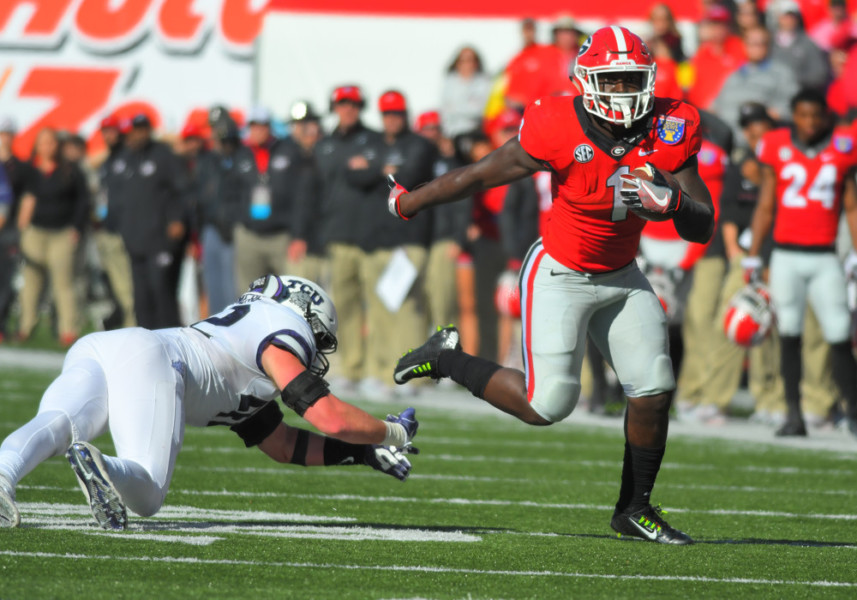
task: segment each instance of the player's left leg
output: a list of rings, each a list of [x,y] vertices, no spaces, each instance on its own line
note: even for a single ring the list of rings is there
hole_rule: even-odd
[[[52,382],[43,395],[37,415],[29,422],[9,435],[0,447],[0,526],[15,527],[20,519],[15,502],[15,490],[19,481],[42,462],[65,451],[71,441],[76,438],[86,440],[96,437],[105,431],[107,426],[107,410],[106,383],[102,369],[91,353],[92,341],[97,335],[91,335],[80,340],[70,349],[65,359],[62,373]]]
[[[590,333],[616,371],[628,398],[625,426],[626,439],[621,488],[611,525],[618,533],[667,544],[692,544],[690,537],[669,525],[651,504],[650,497],[664,455],[668,430],[671,392],[676,386],[669,355],[666,318],[657,298],[638,269],[633,266],[624,273],[621,281],[612,281],[611,288],[628,290],[624,300],[619,300],[597,311],[590,321]]]

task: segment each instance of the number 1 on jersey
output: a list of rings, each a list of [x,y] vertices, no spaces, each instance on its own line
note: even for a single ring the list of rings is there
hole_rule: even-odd
[[[624,221],[627,217],[628,207],[624,203],[620,194],[622,183],[620,176],[630,173],[630,168],[625,165],[621,165],[607,180],[607,186],[613,189],[613,206],[611,214],[611,221],[614,222]]]

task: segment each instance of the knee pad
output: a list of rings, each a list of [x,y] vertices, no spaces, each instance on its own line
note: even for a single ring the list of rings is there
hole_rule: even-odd
[[[671,359],[668,355],[659,354],[650,362],[647,371],[637,374],[634,383],[627,384],[623,382],[623,392],[630,397],[646,397],[673,391],[676,386]]]
[[[561,421],[571,414],[576,406],[579,398],[581,387],[579,380],[568,377],[554,377],[536,386],[536,392],[531,399],[531,405],[534,411],[546,420],[552,423]]]

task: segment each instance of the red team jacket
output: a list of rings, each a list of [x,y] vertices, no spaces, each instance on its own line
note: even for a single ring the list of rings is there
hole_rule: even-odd
[[[791,129],[785,128],[770,132],[763,137],[756,152],[760,162],[773,168],[777,178],[776,191],[776,216],[773,233],[773,241],[779,245],[824,248],[833,248],[837,234],[845,177],[857,164],[857,153],[853,139],[846,130],[835,130],[826,146],[807,155],[793,144]]]
[[[612,140],[595,128],[583,107],[581,96],[544,97],[529,105],[525,112],[519,135],[521,145],[531,156],[550,166],[553,172],[552,185],[553,205],[544,233],[544,246],[551,256],[570,269],[583,272],[600,273],[619,269],[634,260],[638,248],[641,231],[646,222],[627,210],[620,197],[620,176],[648,162],[661,169],[674,172],[699,151],[701,142],[700,121],[696,108],[677,100],[656,97],[649,132],[635,145]]]

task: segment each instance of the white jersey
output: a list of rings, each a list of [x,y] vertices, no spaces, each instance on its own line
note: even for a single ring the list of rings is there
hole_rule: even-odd
[[[236,302],[219,313],[188,327],[154,331],[176,352],[180,365],[173,364],[176,369],[184,369],[185,391],[184,398],[187,424],[196,426],[217,425],[230,425],[243,421],[267,403],[279,397],[279,391],[273,382],[265,373],[261,364],[261,355],[269,343],[291,352],[308,368],[316,358],[316,342],[310,326],[306,320],[290,309],[269,298],[256,293],[247,292]]]

